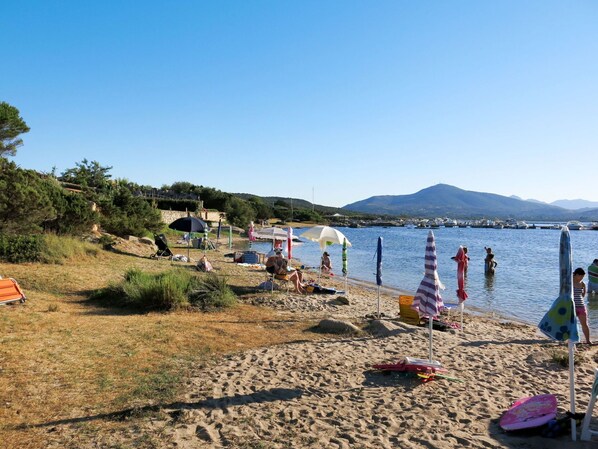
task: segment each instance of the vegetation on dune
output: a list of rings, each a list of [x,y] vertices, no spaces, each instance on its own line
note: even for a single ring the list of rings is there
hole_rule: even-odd
[[[134,268],[127,271],[122,282],[113,284],[97,291],[91,295],[91,299],[111,305],[117,305],[134,307],[145,311],[154,310],[173,310],[195,306],[205,310],[228,307],[233,306],[236,302],[236,297],[228,285],[227,279],[210,273],[201,278],[183,269],[175,269],[160,273],[150,273]]]

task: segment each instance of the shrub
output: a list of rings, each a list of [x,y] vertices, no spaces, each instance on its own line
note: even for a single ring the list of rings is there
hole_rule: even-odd
[[[201,281],[199,286],[190,292],[189,299],[192,304],[205,310],[216,308],[232,307],[236,302],[236,296],[229,286],[228,281],[226,277],[222,277],[212,273],[208,273]]]
[[[45,239],[40,235],[18,236],[0,234],[0,259],[10,263],[36,262],[41,261],[45,246]]]
[[[176,269],[157,274],[149,273],[134,268],[127,271],[122,282],[118,284],[113,284],[92,294],[91,299],[103,301],[112,304],[130,306],[146,310],[170,310],[184,308],[192,304],[203,309],[232,306],[236,302],[236,298],[225,279],[214,275],[208,275],[203,280],[182,269]]]

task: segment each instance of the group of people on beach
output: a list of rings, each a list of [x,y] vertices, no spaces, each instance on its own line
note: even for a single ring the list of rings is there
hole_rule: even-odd
[[[291,281],[294,286],[295,292],[304,294],[306,292],[303,280],[303,273],[298,269],[294,269],[290,268],[287,260],[284,256],[282,247],[277,247],[275,246],[272,253],[269,256],[266,261],[266,271],[271,274],[276,278]],[[324,252],[322,256],[320,269],[322,274],[327,275],[333,275],[332,270],[332,263],[328,252]]]
[[[580,267],[576,268],[573,273],[573,296],[576,315],[579,321],[585,339],[585,343],[591,345],[590,332],[588,323],[587,310],[585,302],[586,294],[593,296],[598,294],[598,259],[594,259],[592,263],[588,268],[588,283],[587,287],[583,280],[586,273],[584,269]],[[484,272],[486,276],[493,276],[498,265],[494,257],[491,247],[485,247],[486,255],[484,261]],[[466,272],[469,259],[467,255],[467,247],[462,247],[465,254],[465,270]],[[457,256],[451,258],[457,261]]]

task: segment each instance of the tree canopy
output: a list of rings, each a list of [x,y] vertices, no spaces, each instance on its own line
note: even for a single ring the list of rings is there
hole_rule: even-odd
[[[0,157],[12,156],[16,155],[17,147],[21,146],[23,143],[22,139],[18,138],[21,134],[27,133],[30,129],[21,117],[18,109],[5,102],[0,102]]]

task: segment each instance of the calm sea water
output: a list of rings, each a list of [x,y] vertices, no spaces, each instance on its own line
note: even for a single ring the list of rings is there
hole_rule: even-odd
[[[433,230],[435,236],[439,276],[446,288],[442,293],[445,302],[456,303],[456,263],[450,258],[456,254],[459,245],[467,245],[470,261],[466,281],[466,290],[469,296],[465,306],[536,324],[559,294],[559,250],[560,230],[526,229],[440,228]],[[424,256],[428,229],[394,228],[337,228],[346,235],[352,245],[348,250],[349,277],[375,283],[376,258],[375,253],[378,236],[383,237],[383,285],[412,292],[416,291],[423,277],[424,269]],[[573,268],[583,267],[585,271],[594,258],[598,258],[598,231],[571,231]],[[299,258],[306,266],[318,266],[321,253],[317,243],[307,241],[293,247],[293,257]],[[486,277],[483,272],[484,246],[492,247],[498,266],[494,277]],[[588,301],[589,321],[593,337],[598,339],[598,294],[595,299]],[[335,274],[341,275],[341,245],[331,245],[328,249],[331,257]],[[259,250],[268,250],[271,245],[267,243],[258,243],[253,246]],[[296,229],[295,234],[300,236],[302,229]]]

